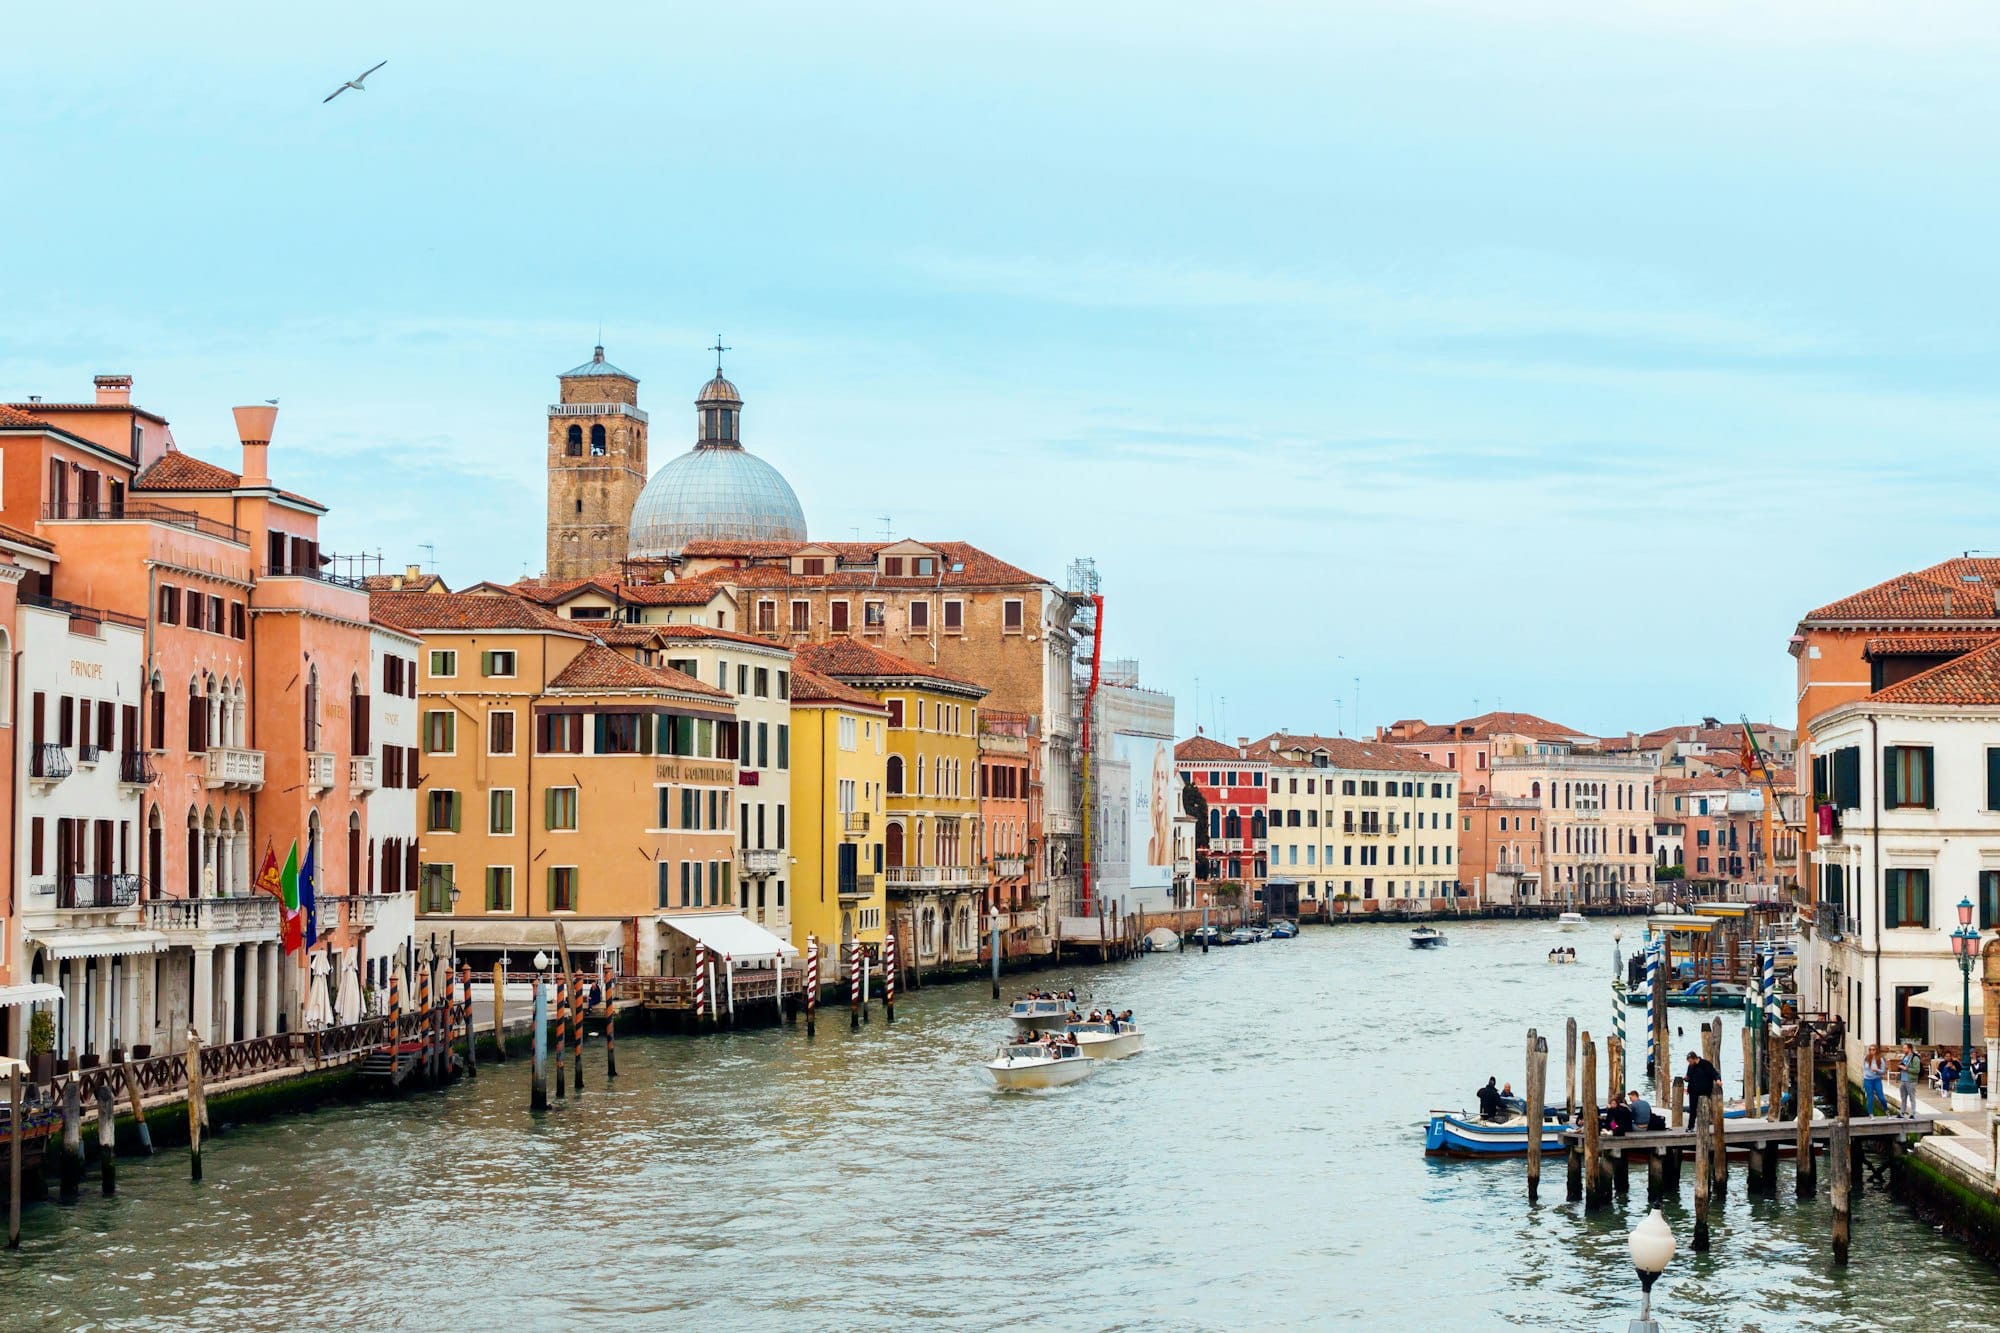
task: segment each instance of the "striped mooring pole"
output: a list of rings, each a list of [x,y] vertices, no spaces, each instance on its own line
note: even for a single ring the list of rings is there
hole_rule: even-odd
[[[893,1023],[897,968],[897,947],[895,933],[889,932],[884,937],[883,984],[885,1022]]]
[[[1659,941],[1653,941],[1647,947],[1645,973],[1647,1026],[1646,1039],[1646,1064],[1656,1081],[1662,1079],[1662,1071],[1657,1069],[1656,1048],[1658,1018],[1656,1013],[1657,997],[1656,978],[1660,962]]]
[[[1776,1026],[1779,1008],[1775,982],[1775,949],[1767,946],[1760,959],[1760,989],[1766,1027]]]
[[[708,975],[708,958],[706,944],[697,940],[695,951],[693,1002],[697,1026],[709,1016]]]
[[[863,953],[860,943],[857,939],[851,942],[849,978],[850,1022],[851,1031],[859,1031],[861,1026],[862,980]]]
[[[819,967],[819,946],[816,936],[808,935],[808,943],[805,981],[806,1034],[810,1038],[815,1035],[816,1025],[815,1019],[820,990]]]

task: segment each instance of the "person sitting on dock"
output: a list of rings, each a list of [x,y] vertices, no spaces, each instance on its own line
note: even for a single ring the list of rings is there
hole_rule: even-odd
[[[1649,1102],[1636,1090],[1628,1091],[1628,1105],[1633,1121],[1633,1128],[1640,1130],[1648,1130],[1656,1128],[1664,1128],[1664,1124],[1655,1125],[1654,1121],[1659,1119]]]
[[[1688,1121],[1691,1125],[1698,1122],[1701,1099],[1715,1093],[1720,1081],[1719,1070],[1704,1057],[1690,1050],[1687,1054],[1687,1072],[1685,1076]]]
[[[1613,1137],[1623,1136],[1637,1127],[1644,1127],[1636,1122],[1630,1103],[1614,1101],[1606,1110],[1605,1117]]]
[[[1504,1105],[1502,1096],[1497,1087],[1497,1077],[1489,1077],[1488,1083],[1477,1090],[1477,1097],[1480,1108],[1480,1119],[1488,1121],[1500,1121],[1504,1115]]]

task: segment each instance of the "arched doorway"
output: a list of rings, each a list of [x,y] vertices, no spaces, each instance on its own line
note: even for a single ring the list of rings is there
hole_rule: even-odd
[[[888,866],[892,868],[901,868],[904,864],[904,831],[900,822],[890,822],[886,827],[884,839],[885,859]]]

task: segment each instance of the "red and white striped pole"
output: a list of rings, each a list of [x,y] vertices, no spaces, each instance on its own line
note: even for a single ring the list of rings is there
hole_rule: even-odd
[[[806,1032],[809,1038],[815,1035],[815,1020],[820,988],[819,971],[819,946],[816,936],[809,935],[805,979],[805,990]]]
[[[897,944],[895,935],[892,931],[884,935],[883,986],[885,1021],[893,1023],[897,970]]]
[[[863,952],[860,942],[857,938],[851,942],[849,978],[850,1013],[850,1030],[859,1032],[861,1025],[862,981]]]
[[[693,998],[695,1017],[698,1025],[707,1015],[709,1003],[707,978],[708,968],[708,959],[706,945],[698,940],[695,949]]]

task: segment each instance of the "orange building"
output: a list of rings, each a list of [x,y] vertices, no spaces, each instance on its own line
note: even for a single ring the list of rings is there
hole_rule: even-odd
[[[989,874],[987,912],[1000,918],[1006,955],[1040,951],[1041,914],[1035,910],[1030,873],[1032,862],[1030,852],[1037,838],[1030,797],[1036,786],[1036,748],[1032,742],[1033,719],[1026,713],[989,709],[980,714],[979,754],[980,772],[980,859]]]

